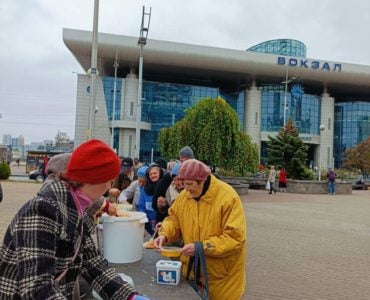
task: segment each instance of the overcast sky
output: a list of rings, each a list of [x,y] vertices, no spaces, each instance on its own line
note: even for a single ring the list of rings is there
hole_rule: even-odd
[[[242,50],[264,41],[279,38],[288,38],[300,40],[307,46],[307,57],[316,59],[370,65],[370,0],[338,1],[334,0],[174,0],[132,1],[128,0],[100,0],[99,19],[99,32],[134,36],[138,36],[141,22],[142,6],[152,7],[152,16],[148,38]],[[58,1],[36,0],[30,1],[0,0],[0,115],[0,138],[5,134],[11,134],[14,138],[23,135],[27,144],[55,138],[58,130],[65,132],[73,139],[74,131],[77,80],[75,72],[82,73],[82,69],[64,44],[62,38],[62,28],[92,30],[94,0],[68,0]]]

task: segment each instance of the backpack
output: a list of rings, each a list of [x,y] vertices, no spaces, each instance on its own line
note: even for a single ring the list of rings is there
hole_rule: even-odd
[[[329,172],[329,176],[328,177],[330,181],[334,181],[336,178],[336,174],[333,172]]]

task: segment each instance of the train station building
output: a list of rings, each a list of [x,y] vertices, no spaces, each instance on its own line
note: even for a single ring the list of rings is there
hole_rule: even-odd
[[[370,66],[308,58],[305,44],[297,40],[281,39],[266,41],[245,50],[239,50],[148,39],[144,49],[141,106],[141,121],[136,122],[139,88],[139,53],[138,38],[127,36],[99,33],[97,69],[99,73],[96,90],[96,111],[94,115],[94,136],[112,144],[120,156],[134,156],[136,129],[140,127],[140,160],[149,161],[152,154],[160,156],[157,141],[159,130],[172,125],[184,117],[185,109],[192,106],[205,97],[222,97],[235,109],[240,121],[240,130],[249,135],[259,147],[261,160],[266,156],[266,144],[269,135],[276,136],[285,123],[291,119],[299,131],[302,139],[309,147],[309,163],[311,167],[340,167],[346,150],[356,145],[370,136]],[[89,105],[91,96],[90,77],[92,32],[72,29],[63,29],[63,42],[87,73],[78,75],[76,110],[75,144],[79,144],[86,139],[86,131],[89,127]]]

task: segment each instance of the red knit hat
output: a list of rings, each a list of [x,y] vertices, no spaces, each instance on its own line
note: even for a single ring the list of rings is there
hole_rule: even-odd
[[[92,139],[83,143],[76,148],[72,154],[66,169],[64,176],[69,180],[84,183],[95,184],[107,182],[115,178],[120,173],[120,160],[116,154],[108,145],[97,139]]]
[[[179,179],[192,180],[196,180],[205,181],[210,174],[211,174],[211,170],[210,169],[207,165],[200,161],[195,159],[190,159],[181,163],[178,176]]]

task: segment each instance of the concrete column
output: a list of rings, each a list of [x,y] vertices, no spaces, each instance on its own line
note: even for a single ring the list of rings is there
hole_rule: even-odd
[[[138,88],[138,80],[137,76],[134,72],[134,70],[130,70],[130,72],[124,80],[123,85],[123,91],[121,101],[121,120],[126,121],[132,121],[132,122],[136,120],[136,116]],[[133,157],[135,148],[135,129],[129,128],[120,128],[119,143],[119,147],[118,152],[119,156],[128,156]]]
[[[81,74],[78,75],[77,89],[75,129],[75,147],[76,147],[83,142],[86,141],[87,135],[86,128],[88,128],[89,120],[89,111],[91,87],[91,80],[89,76]],[[94,111],[94,125],[95,129],[93,135],[103,140],[110,145],[110,129],[109,131],[110,122],[108,122],[106,106],[102,80],[101,77],[97,77],[96,82],[96,99],[94,109],[96,104],[98,109],[96,113]]]
[[[252,85],[245,93],[244,106],[245,110],[244,111],[244,132],[249,135],[254,143],[258,146],[259,150],[259,155],[260,157],[261,141],[261,107],[262,95],[261,91],[257,89],[255,82],[253,81]]]
[[[333,158],[334,124],[334,98],[329,95],[325,90],[321,97],[321,116],[320,125],[324,125],[325,129],[320,131],[320,144],[316,152],[318,154],[317,161],[317,165],[323,169],[327,169],[330,167],[334,167],[333,164],[334,163]]]

